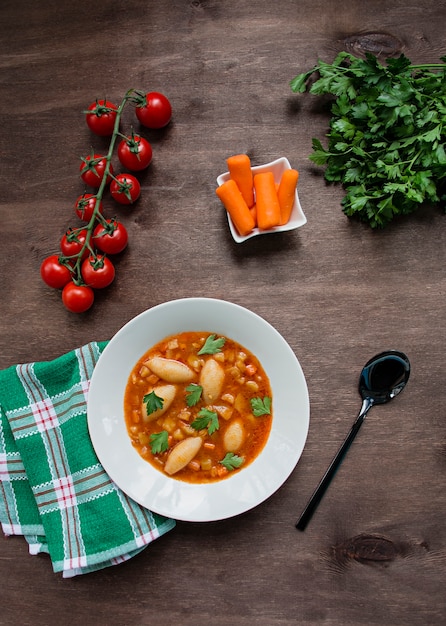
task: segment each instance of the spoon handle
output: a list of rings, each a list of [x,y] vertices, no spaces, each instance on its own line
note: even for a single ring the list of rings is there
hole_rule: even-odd
[[[346,453],[357,434],[363,422],[368,411],[373,403],[370,399],[366,398],[363,402],[360,412],[349,432],[312,495],[300,517],[296,524],[297,529],[303,531],[306,527],[323,496],[331,481],[342,461]]]

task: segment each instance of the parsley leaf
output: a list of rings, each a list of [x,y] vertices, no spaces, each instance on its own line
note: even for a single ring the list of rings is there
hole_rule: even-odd
[[[143,401],[146,406],[147,414],[149,415],[157,410],[162,408],[164,403],[164,399],[156,395],[155,391],[153,391],[143,396]]]
[[[199,350],[198,355],[210,354],[214,354],[221,351],[221,349],[225,343],[226,339],[224,337],[216,338],[216,334],[210,334],[207,338],[202,348]]]
[[[219,429],[219,422],[217,413],[206,408],[203,408],[198,412],[197,417],[191,424],[192,427],[197,430],[202,430],[207,428],[209,435],[211,435]]]
[[[324,166],[326,182],[343,184],[345,192],[341,205],[345,214],[363,221],[373,228],[382,228],[396,217],[411,213],[424,204],[437,203],[441,200],[446,177],[446,155],[444,147],[446,140],[446,57],[441,58],[441,63],[414,65],[402,53],[399,58],[387,59],[383,66],[374,55],[367,53],[365,59],[346,52],[340,52],[331,64],[321,60],[310,70],[297,76],[290,82],[291,90],[298,93],[308,92],[317,95],[331,94],[333,98],[326,146],[318,139],[314,138],[309,159],[317,165]]]
[[[158,433],[154,433],[150,436],[149,443],[150,441],[151,450],[153,454],[164,452],[168,449],[168,432],[164,430]]]
[[[228,471],[232,471],[238,468],[243,464],[244,460],[243,458],[229,451],[225,456],[219,463],[224,466]]]
[[[201,397],[203,389],[199,384],[192,383],[186,387],[186,402],[187,406],[191,407],[197,404]]]
[[[253,414],[257,417],[264,415],[269,415],[271,412],[271,398],[265,396],[262,401],[261,397],[252,398],[250,402]]]

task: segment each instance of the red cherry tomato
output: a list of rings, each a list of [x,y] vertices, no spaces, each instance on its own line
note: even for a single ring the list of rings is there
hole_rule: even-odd
[[[139,197],[141,192],[139,181],[131,174],[124,173],[122,174],[118,174],[112,181],[110,185],[110,191],[112,196],[118,203],[126,205],[134,203]]]
[[[69,229],[63,236],[60,243],[60,247],[63,255],[67,257],[74,257],[79,255],[85,243],[87,236],[87,229]],[[82,258],[87,258],[89,251],[86,246],[82,254]]]
[[[167,125],[171,119],[172,115],[172,108],[170,103],[166,96],[158,92],[150,92],[141,97],[140,101],[136,104],[136,115],[141,124],[149,128],[158,129]]]
[[[99,188],[105,173],[107,162],[107,158],[97,154],[92,154],[82,159],[82,162],[80,166],[80,172],[82,180],[88,185],[95,188]],[[111,175],[113,174],[113,168],[110,163],[109,170],[109,176],[107,176],[107,183],[109,183],[111,179]]]
[[[89,286],[77,285],[73,282],[69,282],[62,290],[62,300],[65,307],[70,311],[76,313],[82,313],[88,310],[93,305],[94,299],[94,292]]]
[[[152,148],[149,142],[145,139],[137,135],[133,135],[121,141],[118,146],[118,158],[124,167],[132,171],[140,171],[148,167],[152,159]]]
[[[58,255],[51,255],[43,260],[40,269],[40,273],[43,280],[47,285],[53,288],[63,288],[67,283],[71,281],[72,274],[68,267],[61,263],[60,263]]]
[[[91,131],[97,135],[102,136],[110,136],[113,132],[116,119],[116,112],[118,107],[114,104],[106,100],[98,100],[90,105],[86,114],[86,122]]]
[[[85,193],[77,198],[75,205],[75,211],[78,217],[85,222],[89,222],[93,214],[96,204],[96,196],[89,193]],[[100,201],[98,210],[102,215],[103,209],[103,205]]]
[[[115,275],[115,269],[113,263],[108,258],[103,255],[99,255],[95,256],[91,256],[83,261],[81,268],[82,277],[86,284],[87,285],[93,288],[99,289],[107,287],[113,282]]]
[[[113,219],[106,219],[106,224],[99,224],[95,229],[93,233],[93,240],[96,247],[103,252],[107,254],[117,254],[123,251],[127,245],[128,241],[128,234],[124,225]]]

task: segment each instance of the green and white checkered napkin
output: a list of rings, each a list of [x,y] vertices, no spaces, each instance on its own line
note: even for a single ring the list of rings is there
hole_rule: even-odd
[[[86,411],[87,396],[92,372],[107,342],[93,342],[51,361],[30,363],[14,366],[0,372],[0,521],[5,535],[24,535],[28,542],[30,554],[49,553],[55,572],[63,572],[63,578],[89,572],[120,563],[137,554],[154,540],[173,528],[176,522],[151,512],[126,496],[110,479],[99,462],[92,446],[88,431]]]

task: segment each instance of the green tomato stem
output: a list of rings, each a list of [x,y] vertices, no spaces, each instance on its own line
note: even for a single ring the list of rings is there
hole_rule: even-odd
[[[93,256],[95,252],[91,242],[93,233],[97,222],[103,224],[107,223],[99,210],[101,201],[103,197],[107,184],[107,180],[110,175],[110,168],[116,142],[117,138],[123,136],[119,130],[122,114],[127,103],[132,98],[132,94],[137,92],[132,88],[127,91],[116,112],[116,118],[107,153],[104,157],[106,161],[103,178],[95,196],[96,200],[94,209],[91,217],[87,225],[79,228],[78,230],[87,230],[86,239],[79,253],[70,259],[77,258],[72,270],[73,276],[73,280],[78,284],[83,284],[81,271],[82,259],[86,249]]]

